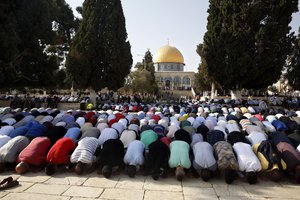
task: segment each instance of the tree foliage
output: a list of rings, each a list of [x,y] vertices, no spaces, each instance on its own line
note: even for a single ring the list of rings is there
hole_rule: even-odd
[[[288,84],[295,90],[300,90],[300,75],[299,77],[300,71],[300,28],[299,28],[297,37],[294,41],[293,50],[288,60],[286,68],[286,72],[285,77],[288,81]]]
[[[252,1],[246,0],[235,1],[223,0],[210,0],[207,30],[204,37],[204,51],[208,75],[221,85],[225,89],[230,89],[234,90],[243,88],[250,89],[257,89],[265,87],[277,81],[280,77],[286,58],[290,51],[292,34],[289,34],[290,30],[289,24],[292,18],[292,13],[297,12],[298,0],[284,1],[274,1],[256,0]]]
[[[81,88],[92,88],[95,90],[100,90],[106,87],[110,89],[117,89],[123,86],[124,81],[130,70],[132,63],[132,56],[130,50],[130,44],[128,40],[125,25],[125,20],[120,0],[87,0],[83,3],[82,12],[82,20],[72,43],[67,61],[67,72],[71,79]]]
[[[55,36],[61,34],[57,31],[53,30],[52,23],[59,15],[64,16],[69,10],[70,19],[73,17],[71,8],[65,9],[61,11],[53,12],[58,9],[55,2],[60,2],[65,4],[64,0],[33,0],[29,1],[23,0],[4,0],[0,2],[0,75],[0,87],[18,87],[23,86],[44,87],[55,86],[57,82],[55,78],[56,73],[60,73],[58,68],[59,64],[59,59],[57,55],[53,54],[49,55],[45,50],[46,47],[55,43]]]
[[[147,93],[156,94],[158,91],[158,87],[156,82],[154,72],[155,74],[155,69],[153,63],[153,58],[151,53],[148,49],[145,53],[144,57],[142,62],[140,62],[136,63],[135,67],[137,70],[130,73],[128,77],[128,79],[124,86],[124,90],[129,90],[134,93],[140,92],[141,93]]]
[[[197,90],[201,90],[206,91],[210,90],[211,85],[212,81],[208,74],[207,64],[204,55],[204,46],[203,44],[199,44],[198,46],[197,44],[197,49],[196,51],[201,58],[201,62],[199,65],[198,69],[198,73],[195,74],[195,83]]]

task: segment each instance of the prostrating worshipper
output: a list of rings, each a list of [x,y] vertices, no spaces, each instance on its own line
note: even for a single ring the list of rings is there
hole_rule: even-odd
[[[100,130],[95,127],[88,127],[88,128],[81,130],[82,134],[79,140],[81,140],[86,137],[91,137],[98,138],[100,135]]]
[[[50,139],[51,145],[54,145],[57,140],[61,138],[66,134],[67,130],[62,126],[54,126],[52,127],[43,134],[43,136],[44,136]]]
[[[103,146],[104,142],[105,142],[110,139],[118,139],[119,137],[119,133],[116,129],[112,128],[105,128],[101,133],[98,139],[101,146],[102,144]]]
[[[165,176],[167,175],[168,167],[169,153],[169,149],[167,145],[163,142],[159,140],[156,140],[149,145],[149,150],[147,155],[146,153],[146,166],[145,175],[150,174],[154,180],[158,180],[160,176],[166,177]]]
[[[249,184],[255,184],[257,181],[257,171],[258,173],[261,169],[262,168],[260,162],[257,157],[252,150],[251,144],[250,146],[249,144],[242,142],[236,142],[233,144],[233,148],[237,156],[238,163],[239,167],[239,170],[244,173]]]
[[[158,140],[158,135],[152,130],[144,130],[146,131],[142,131],[140,141],[142,141],[144,144],[145,145],[145,149],[147,150],[149,149],[149,145],[153,142],[157,140]]]
[[[66,135],[65,133],[64,138],[70,138],[76,143],[78,142],[78,138],[79,138],[81,133],[79,128],[77,127],[73,127],[68,129]]]
[[[35,121],[32,121],[27,124],[28,130],[25,135],[27,137],[30,139],[44,135],[47,132],[48,128],[48,127],[44,126],[50,124],[46,122],[47,123],[41,124]]]
[[[190,145],[192,141],[190,134],[190,133],[183,129],[180,129],[176,131],[174,135],[174,139],[177,140],[184,141]]]
[[[280,174],[282,171],[287,169],[287,165],[278,153],[273,147],[270,141],[269,140],[265,140],[260,143],[257,143],[252,146],[254,152],[257,156],[260,161],[262,168],[263,171],[266,171],[273,181],[277,182],[281,179],[281,175]]]
[[[287,165],[287,172],[290,173],[294,174],[297,183],[300,183],[300,154],[293,146],[293,144],[285,134],[277,131],[276,132],[270,133],[269,136],[270,139],[272,144],[276,147],[279,154]]]
[[[190,145],[186,142],[181,140],[176,140],[170,143],[170,157],[168,162],[170,168],[176,168],[175,174],[178,181],[182,181],[185,175],[185,173],[184,169],[189,169],[191,166],[191,162],[189,153],[190,149]]]
[[[133,177],[136,175],[136,171],[140,168],[140,166],[144,165],[145,160],[144,156],[145,150],[145,146],[141,141],[137,140],[132,140],[128,145],[128,147],[126,153],[124,157],[124,162],[127,166],[127,173],[129,177]]]
[[[35,168],[39,168],[43,167],[46,163],[46,156],[50,147],[51,143],[50,139],[46,137],[35,137],[29,144],[29,145],[24,148],[20,153],[17,159],[17,163],[18,163],[15,169],[16,173],[21,174],[22,174],[28,171],[31,167]]]
[[[98,150],[97,152],[98,147],[100,150],[100,144],[98,139],[93,137],[85,137],[78,142],[78,146],[75,149],[71,156],[70,161],[72,163],[75,165],[74,171],[78,174],[81,174],[85,171],[83,170],[88,171],[92,169],[95,165],[97,160],[97,156]]]
[[[47,155],[46,160],[48,164],[45,169],[45,171],[47,175],[51,175],[54,174],[58,165],[66,165],[70,164],[70,157],[72,152],[73,152],[77,145],[73,138],[65,137],[60,139],[52,146]]]
[[[118,169],[124,169],[125,166],[123,160],[125,152],[124,151],[124,147],[122,142],[118,139],[109,139],[103,143],[103,147],[101,151],[99,162],[100,164],[100,168],[104,177],[106,178],[110,178],[115,167]]]
[[[213,145],[215,156],[217,161],[217,165],[219,170],[224,172],[225,180],[227,184],[231,184],[234,180],[236,175],[236,171],[238,170],[238,164],[233,150],[232,145],[225,141],[219,141]]]
[[[127,148],[129,144],[130,143],[138,138],[138,133],[134,130],[127,129],[123,131],[120,136],[120,140],[121,140],[124,146],[124,148]]]
[[[217,164],[214,155],[214,151],[212,146],[207,142],[198,142],[192,146],[193,154],[193,160],[192,165],[193,163],[193,168],[199,173],[200,171],[200,174],[203,180],[207,182],[213,175],[213,173],[217,168]]]
[[[6,166],[15,168],[16,160],[19,154],[30,142],[30,141],[27,137],[23,136],[17,136],[8,141],[7,143],[0,148],[0,172],[5,170]]]

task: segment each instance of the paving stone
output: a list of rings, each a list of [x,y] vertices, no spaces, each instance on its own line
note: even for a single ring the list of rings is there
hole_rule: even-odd
[[[59,195],[60,195],[70,187],[71,186],[65,185],[53,185],[43,184],[37,183],[28,189],[23,192],[30,193],[46,194]]]
[[[131,189],[143,189],[144,187],[145,177],[141,177],[131,178],[125,177],[127,178],[120,178],[120,179],[117,184],[116,187],[116,188]]]
[[[218,196],[235,196],[250,197],[249,193],[247,192],[243,186],[232,185],[218,186],[220,185],[215,185],[213,186]]]
[[[177,181],[175,177],[169,178],[162,178],[157,181],[153,180],[151,177],[147,177],[147,178],[144,185],[144,189],[147,190],[154,190],[167,191],[180,192],[182,191],[181,182]]]
[[[9,192],[22,192],[30,187],[36,183],[24,182],[19,182],[19,185],[15,187],[7,189],[6,191]]]
[[[130,190],[126,189],[112,188],[108,188],[104,190],[104,191],[100,197],[100,199],[106,199],[123,200],[128,200],[132,199],[137,200],[143,200],[144,195],[144,191],[142,190],[136,190],[134,189]]]
[[[53,177],[47,180],[45,183],[49,184],[53,184],[70,185],[82,185],[87,179],[87,177],[83,177],[74,175],[67,176],[67,177],[64,175],[59,175],[54,177]]]
[[[184,199],[182,194],[181,192],[165,191],[146,191],[145,194],[145,196],[144,200],[152,200],[157,199],[157,200],[161,199],[166,200],[182,200]]]
[[[119,178],[113,177],[109,179],[102,177],[91,177],[89,178],[85,181],[83,185],[86,186],[96,187],[107,188],[113,188],[117,185]]]
[[[209,182],[205,182],[201,179],[199,178],[195,179],[197,178],[187,178],[189,179],[184,179],[182,182],[183,187],[209,187],[211,188],[212,186],[213,185]]]
[[[59,196],[49,195],[41,194],[23,193],[11,193],[0,199],[3,200],[68,200],[71,198],[67,197]]]
[[[220,199],[216,196],[211,196],[202,198],[202,197],[189,196],[185,196],[184,199],[185,200],[218,200]]]
[[[214,198],[216,197],[217,199],[217,195],[214,189],[212,188],[208,188],[192,187],[183,187],[183,191],[184,197],[190,196],[191,197],[195,197],[207,199]]]
[[[286,199],[289,194],[286,192],[285,188],[281,187],[266,187],[255,185],[248,185],[248,186],[244,188],[247,190],[250,196],[256,197],[273,198],[279,198]],[[295,194],[291,195],[294,196]]]
[[[299,194],[299,190],[300,186],[298,184],[298,187],[285,187],[283,188],[286,194],[285,197],[287,199],[300,199]]]
[[[101,188],[90,187],[80,186],[71,186],[63,195],[67,196],[78,197],[92,198],[96,198],[100,196],[100,195],[103,191],[103,189]]]
[[[95,199],[93,198],[87,198],[77,197],[73,197],[69,200],[86,200]]]
[[[0,194],[0,198],[1,198],[8,194],[8,192],[1,191]]]
[[[249,197],[239,196],[221,196],[220,195],[219,200],[255,200],[253,198],[248,196]],[[260,199],[255,199],[258,200]]]
[[[41,173],[27,173],[29,174],[25,174],[19,177],[18,180],[23,182],[27,182],[42,183],[46,181],[51,178],[51,177]]]

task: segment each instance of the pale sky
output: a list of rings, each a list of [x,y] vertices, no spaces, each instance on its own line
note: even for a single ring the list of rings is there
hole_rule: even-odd
[[[125,17],[128,36],[131,46],[131,51],[133,58],[133,67],[136,62],[140,62],[148,48],[149,48],[152,54],[154,54],[161,47],[167,44],[169,39],[169,44],[176,47],[183,55],[186,66],[185,67],[185,71],[196,71],[200,62],[200,58],[196,52],[196,47],[198,44],[203,42],[203,37],[206,31],[207,17],[208,15],[207,10],[209,5],[208,0],[136,0],[121,0]],[[296,32],[300,26],[300,12],[298,11],[293,17],[291,24],[292,30]],[[84,0],[65,0],[74,9],[74,14],[78,16],[78,14],[75,9],[77,6],[81,6]]]

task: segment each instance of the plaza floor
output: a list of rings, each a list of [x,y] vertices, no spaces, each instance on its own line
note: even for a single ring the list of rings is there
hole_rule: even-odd
[[[213,179],[208,182],[203,182],[201,178],[187,177],[181,182],[177,181],[174,176],[172,176],[154,181],[151,177],[139,175],[134,178],[130,178],[124,174],[113,175],[111,179],[107,179],[95,172],[79,176],[73,173],[58,173],[53,176],[48,176],[41,172],[35,173],[28,173],[20,176],[11,172],[0,173],[0,180],[10,176],[19,181],[20,185],[14,188],[9,189],[0,192],[0,199],[6,200],[10,199],[15,200],[19,199],[30,200],[79,200],[96,199],[153,200],[198,200],[205,199],[214,200],[221,199],[219,200],[252,199],[258,200],[267,199],[300,199],[299,192],[300,186],[292,183],[287,180],[279,183],[275,183],[269,180],[259,180],[257,184],[251,185],[241,180],[236,180],[232,185],[227,185],[223,179]]]

